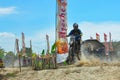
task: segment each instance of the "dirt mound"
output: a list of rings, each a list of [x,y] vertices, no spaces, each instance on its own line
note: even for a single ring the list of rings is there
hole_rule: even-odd
[[[23,69],[22,67],[22,72],[16,73],[16,75],[11,77],[12,76],[5,78],[5,77],[1,80],[119,80],[120,78],[120,67],[116,66],[107,66],[99,67],[101,66],[87,67],[88,66],[84,67],[85,66],[81,67],[70,66],[68,67],[66,66],[65,68],[61,68],[49,70],[45,70],[35,71],[30,68],[27,68]],[[8,68],[8,70],[7,70],[6,68],[7,72],[11,73]],[[20,70],[18,69],[14,70],[15,72]],[[12,68],[11,69],[12,71]]]
[[[82,56],[82,57],[81,61],[79,61],[73,65],[69,65],[63,66],[58,67],[58,69],[42,70],[36,71],[32,70],[32,68],[22,68],[22,72],[19,72],[19,68],[6,68],[2,71],[0,73],[0,78],[1,76],[0,80],[120,80],[120,62],[102,62],[98,59],[94,57],[90,57],[92,58],[89,60],[84,57],[86,56]]]

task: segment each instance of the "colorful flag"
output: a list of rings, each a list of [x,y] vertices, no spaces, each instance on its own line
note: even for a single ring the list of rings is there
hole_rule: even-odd
[[[107,39],[107,34],[104,33],[104,40],[106,43]]]
[[[68,42],[66,37],[67,33],[67,8],[66,10],[67,6],[67,0],[57,0],[57,18],[56,25],[57,23],[56,28],[57,26],[56,34],[57,32],[56,39],[56,43],[57,57],[57,63],[59,63],[63,62],[67,59],[68,53]]]
[[[54,54],[56,50],[56,45],[55,42],[52,46],[51,51],[52,54]]]
[[[100,40],[100,36],[97,32],[96,34],[96,38],[99,42]]]
[[[110,55],[108,53],[109,51],[107,39],[107,34],[104,33],[104,39],[105,51],[106,55]]]
[[[43,57],[45,54],[45,50],[43,49],[41,54],[42,54]]]

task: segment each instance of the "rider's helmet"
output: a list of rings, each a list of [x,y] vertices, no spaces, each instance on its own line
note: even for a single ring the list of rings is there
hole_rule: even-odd
[[[78,24],[76,23],[74,23],[73,26],[74,29],[78,29]]]

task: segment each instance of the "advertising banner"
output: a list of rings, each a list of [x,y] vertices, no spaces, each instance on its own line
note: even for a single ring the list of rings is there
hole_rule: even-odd
[[[66,37],[67,33],[67,0],[57,0],[57,20],[56,24],[57,22],[56,28],[57,26],[56,33],[56,40],[57,54],[57,63],[59,63],[63,62],[67,59],[68,53],[68,42]]]

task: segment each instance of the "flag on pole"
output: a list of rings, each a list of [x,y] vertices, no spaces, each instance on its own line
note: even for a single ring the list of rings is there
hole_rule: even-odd
[[[47,52],[48,54],[50,49],[49,40],[49,36],[46,34],[47,46]]]
[[[56,33],[57,33],[56,37],[56,41],[57,55],[57,63],[59,63],[63,62],[67,59],[68,53],[68,42],[66,37],[67,33],[67,0],[57,0],[57,18],[56,25],[57,23],[56,27],[57,27]]]
[[[104,33],[104,38],[105,44],[104,42],[105,48],[106,55],[110,55],[107,53],[109,52],[107,39],[107,34]]]
[[[16,50],[18,55],[19,53],[19,46],[18,41],[20,40],[16,39]]]
[[[100,40],[100,36],[97,32],[96,34],[96,38],[99,42]]]
[[[109,46],[109,51],[113,51],[113,49],[111,37],[111,33],[109,31],[109,37],[110,41]]]
[[[107,42],[107,34],[104,33],[104,41]]]
[[[26,55],[25,42],[25,37],[23,31],[22,34],[22,52],[24,57]]]
[[[30,39],[30,49],[31,59],[32,57],[32,41]]]
[[[16,39],[15,44],[16,44],[16,48],[19,60],[19,65],[20,71],[21,73],[21,59],[19,51],[19,45],[18,41],[20,40]]]

